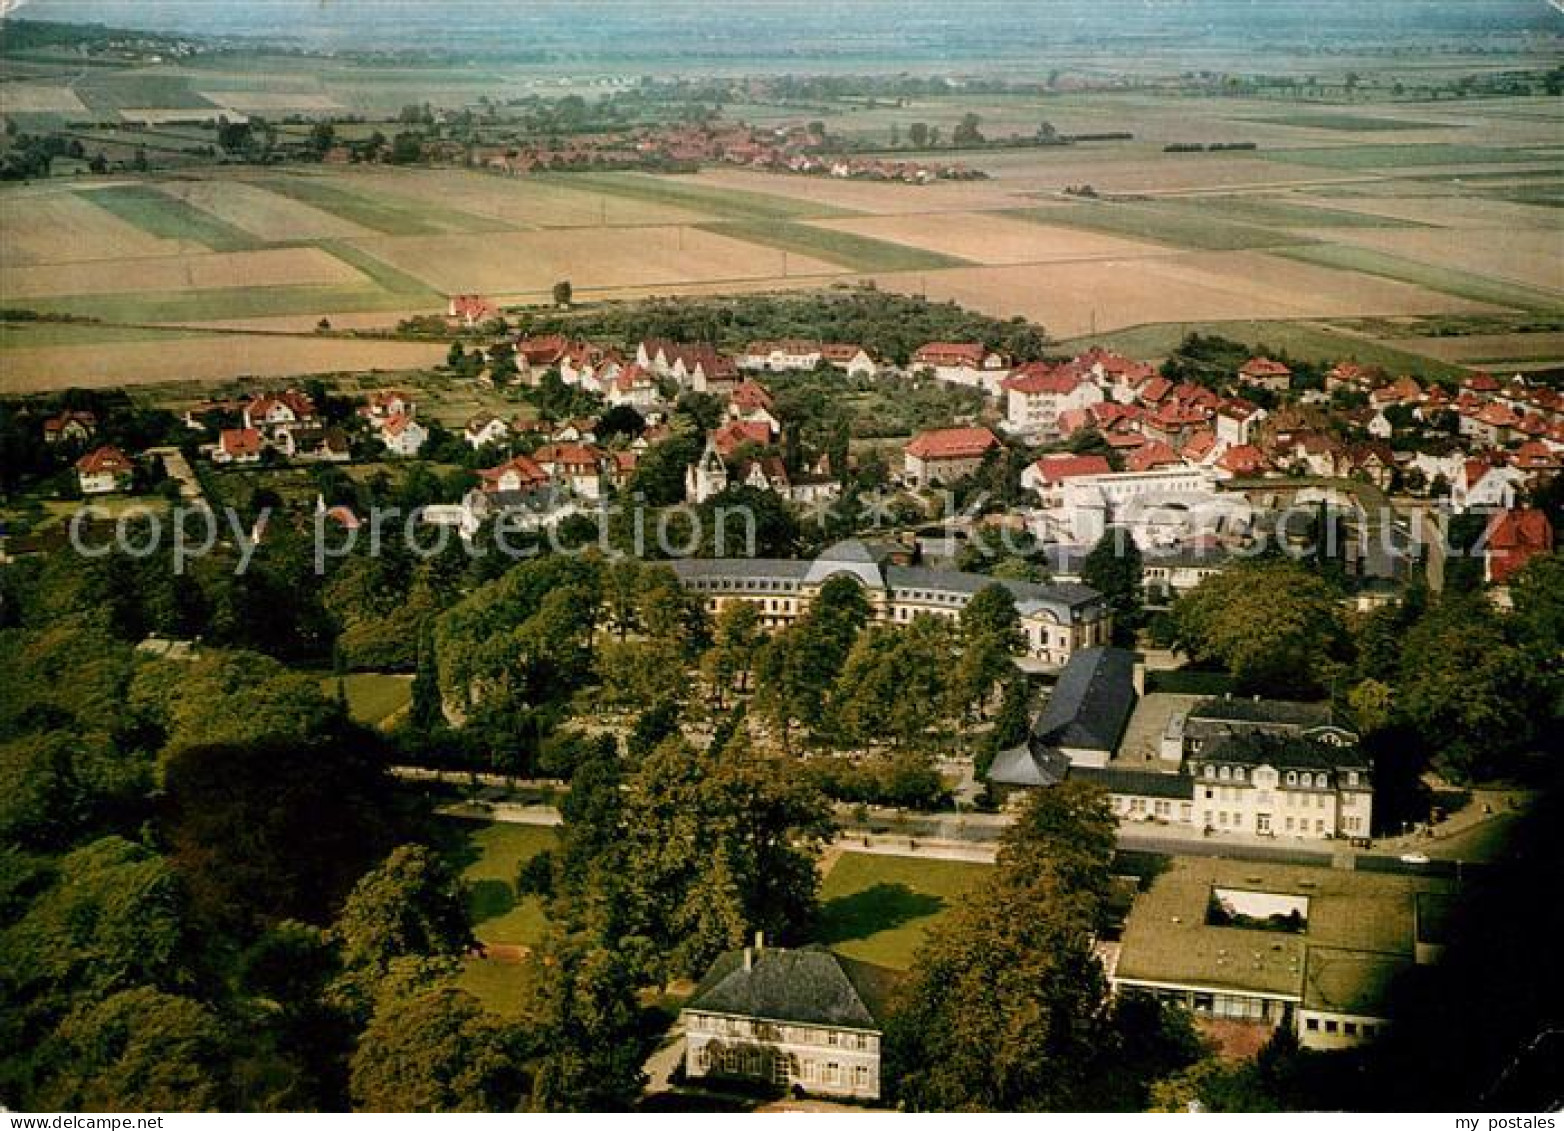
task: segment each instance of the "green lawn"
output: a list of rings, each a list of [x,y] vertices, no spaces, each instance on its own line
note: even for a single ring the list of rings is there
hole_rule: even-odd
[[[1084,203],[1065,208],[1017,209],[1001,214],[1048,225],[1062,225],[1195,250],[1226,251],[1274,248],[1313,242],[1309,238],[1285,231],[1227,220],[1223,203],[1215,200],[1204,206],[1131,203]]]
[[[227,252],[259,249],[268,245],[252,234],[234,226],[203,210],[166,194],[151,185],[124,184],[77,192],[79,197],[102,208],[148,233],[161,238],[197,241],[214,251]]]
[[[412,676],[366,672],[345,674],[343,678],[350,716],[356,721],[368,726],[378,726],[408,706],[411,701]],[[326,676],[321,679],[322,690],[330,697],[336,694],[337,676]]]
[[[817,939],[844,955],[898,969],[910,969],[913,955],[931,926],[950,910],[955,902],[982,882],[992,870],[988,865],[941,860],[848,852],[842,855],[823,882]]]
[[[519,963],[503,962],[490,958],[470,958],[465,960],[458,981],[459,986],[476,997],[492,1012],[510,1019],[522,1018],[529,989],[536,975],[536,966],[531,960]]]
[[[875,272],[930,270],[973,265],[968,261],[944,254],[851,233],[799,223],[770,220],[716,222],[698,225],[702,230],[789,252],[824,260],[856,271]]]
[[[549,175],[542,180],[567,188],[602,193],[683,208],[708,215],[715,219],[766,221],[842,217],[855,214],[848,210],[805,200],[763,193],[719,187],[698,182],[629,173],[578,173]]]
[[[1371,249],[1321,244],[1280,249],[1278,254],[1305,262],[1409,283],[1442,293],[1508,308],[1533,311],[1564,311],[1564,295],[1451,268],[1432,265]]]
[[[533,946],[541,940],[546,924],[542,901],[534,896],[517,899],[514,882],[521,864],[541,852],[553,848],[557,838],[554,830],[546,827],[499,823],[464,822],[466,848],[477,857],[462,871],[469,888],[469,905],[475,933],[482,942]]]
[[[1155,324],[1074,339],[1060,343],[1061,350],[1078,353],[1096,344],[1138,358],[1159,358],[1168,356],[1189,333],[1216,335],[1250,345],[1283,351],[1302,360],[1321,362],[1354,361],[1363,365],[1376,365],[1396,373],[1455,376],[1466,372],[1462,367],[1433,360],[1384,343],[1337,333],[1317,324],[1304,322],[1243,320],[1229,321]]]
[[[501,221],[386,193],[375,193],[372,188],[349,188],[325,175],[300,175],[256,180],[254,184],[376,231],[392,235],[424,235],[508,230]]]

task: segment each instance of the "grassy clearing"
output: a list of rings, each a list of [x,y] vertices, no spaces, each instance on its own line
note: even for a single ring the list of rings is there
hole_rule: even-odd
[[[1383,229],[1423,228],[1431,226],[1413,221],[1345,210],[1298,204],[1275,198],[1225,197],[1173,198],[1161,203],[1158,207],[1193,215],[1209,216],[1216,212],[1223,220],[1271,228],[1360,228]]]
[[[729,221],[697,225],[702,230],[793,253],[805,255],[863,272],[928,270],[975,265],[969,261],[945,254],[842,231],[796,223],[773,221]]]
[[[252,182],[265,189],[289,197],[372,230],[391,235],[432,235],[453,233],[475,233],[507,229],[499,221],[431,204],[373,192],[346,188],[321,176],[296,176],[264,179]]]
[[[90,315],[112,322],[207,322],[277,316],[322,314],[329,312],[391,310],[407,307],[408,299],[368,286],[326,285],[237,288],[189,292],[118,293],[29,300],[29,307],[40,312]]]
[[[346,674],[342,677],[349,713],[354,720],[368,726],[379,726],[407,707],[411,701],[411,677],[405,675],[362,672]],[[337,688],[337,676],[326,676],[321,679],[322,691],[329,696],[335,696]]]
[[[81,198],[100,207],[149,234],[160,238],[196,241],[214,251],[225,252],[255,250],[268,246],[253,235],[185,202],[168,195],[149,185],[115,185],[79,193]]]
[[[465,960],[457,984],[477,998],[492,1012],[508,1019],[516,1020],[522,1018],[531,987],[537,976],[537,965],[531,961],[517,963],[500,961],[492,958],[470,958]]]
[[[931,926],[949,911],[962,896],[980,884],[991,871],[988,865],[950,861],[844,852],[822,884],[822,905],[817,938],[847,956],[899,969],[910,969],[912,958]]]
[[[215,114],[221,111],[215,104],[192,90],[187,76],[140,73],[101,72],[84,76],[73,84],[73,89],[80,100],[92,110],[99,113],[111,113],[128,109],[211,109]]]
[[[419,279],[396,268],[352,244],[342,240],[326,240],[317,242],[319,247],[358,270],[389,294],[427,301],[444,297]]]
[[[1295,113],[1243,119],[1251,122],[1287,126],[1295,126],[1346,132],[1383,132],[1451,128],[1449,123],[1434,122],[1341,113],[1300,111]]]
[[[1376,365],[1396,373],[1426,374],[1432,376],[1454,376],[1465,372],[1460,367],[1440,362],[1389,345],[1336,332],[1315,323],[1302,322],[1241,320],[1237,321],[1159,323],[1060,342],[1060,350],[1078,353],[1095,344],[1139,358],[1166,358],[1188,334],[1215,335],[1244,343],[1256,349],[1279,350],[1301,360],[1329,363],[1346,360],[1365,365]]]
[[[516,824],[463,822],[471,827],[466,830],[466,848],[477,857],[464,869],[463,877],[469,887],[469,909],[475,933],[482,942],[494,944],[536,945],[541,939],[547,923],[542,902],[537,896],[517,897],[515,881],[520,865],[535,856],[556,846],[556,834],[552,828]]]
[[[842,217],[857,214],[849,210],[809,201],[744,190],[714,187],[697,183],[633,174],[596,173],[592,174],[562,174],[542,178],[545,182],[572,189],[596,192],[684,208],[709,215],[714,219],[742,221],[771,221]]]
[[[1073,227],[1193,250],[1227,251],[1277,248],[1311,242],[1307,237],[1260,226],[1233,222],[1222,218],[1220,206],[1212,205],[1206,214],[1183,208],[1135,203],[1091,203],[1062,208],[1023,209],[1007,211],[1001,214],[1038,223]]]
[[[1311,149],[1266,150],[1269,159],[1290,163],[1351,170],[1378,169],[1400,170],[1408,168],[1440,166],[1533,163],[1547,160],[1545,156],[1528,150],[1495,148],[1473,145],[1442,144],[1392,145],[1387,144]]]
[[[1278,249],[1278,254],[1307,263],[1381,277],[1416,285],[1444,294],[1513,309],[1548,312],[1564,309],[1564,295],[1455,269],[1430,265],[1391,254],[1363,248],[1321,244]]]

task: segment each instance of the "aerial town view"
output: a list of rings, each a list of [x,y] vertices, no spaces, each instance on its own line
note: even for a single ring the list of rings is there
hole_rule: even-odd
[[[0,0],[0,1109],[7,1127],[175,1127],[192,1113],[801,1113],[1243,1113],[1250,1122],[1422,1112],[1441,1131],[1556,1128],[1564,1103],[1564,0]]]

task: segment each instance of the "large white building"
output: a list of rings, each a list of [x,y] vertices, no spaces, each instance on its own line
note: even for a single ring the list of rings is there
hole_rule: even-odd
[[[1060,433],[1059,419],[1064,412],[1086,409],[1107,399],[1102,389],[1078,373],[1074,365],[1050,366],[1045,363],[1033,363],[1016,370],[1003,384],[1006,397],[1006,430],[1013,434],[1036,440],[1057,438]]]
[[[956,619],[973,596],[991,584],[1001,584],[1014,595],[1030,658],[1044,665],[1063,666],[1078,651],[1106,644],[1111,634],[1111,615],[1100,593],[1081,584],[1045,585],[995,579],[981,575],[889,564],[887,553],[877,553],[858,540],[836,544],[814,560],[740,558],[676,560],[668,563],[686,588],[701,595],[713,615],[733,601],[746,601],[758,606],[762,624],[769,628],[785,627],[803,614],[828,579],[846,575],[860,583],[877,620],[904,625],[920,614]],[[726,532],[731,539],[741,536],[742,524],[735,522]]]

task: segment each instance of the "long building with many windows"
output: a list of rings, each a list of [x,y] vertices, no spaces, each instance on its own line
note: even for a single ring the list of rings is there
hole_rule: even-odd
[[[888,553],[875,551],[860,541],[850,540],[831,547],[814,560],[744,558],[675,560],[669,564],[686,588],[701,595],[713,615],[735,600],[755,604],[766,628],[783,628],[804,613],[827,580],[845,574],[861,584],[878,620],[903,625],[924,614],[955,619],[975,594],[993,583],[1005,586],[1015,598],[1030,658],[1048,666],[1064,666],[1076,652],[1105,644],[1111,635],[1111,614],[1098,591],[1079,584],[1045,585],[994,579],[983,575],[890,564]]]

